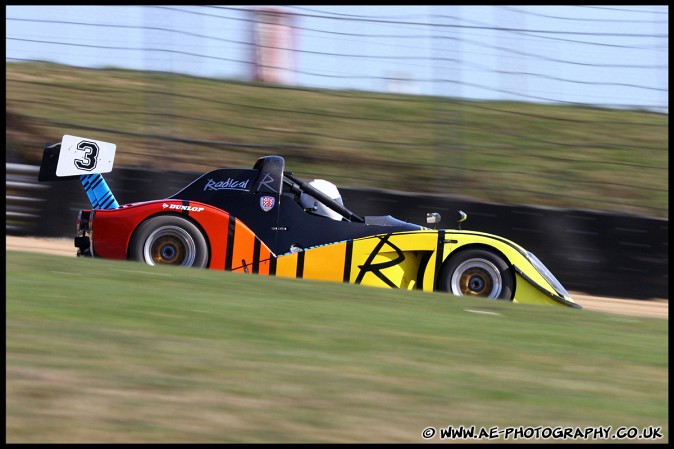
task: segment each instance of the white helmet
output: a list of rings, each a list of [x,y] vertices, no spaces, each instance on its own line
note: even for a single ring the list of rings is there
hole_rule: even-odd
[[[325,206],[324,204],[308,194],[302,193],[300,197],[300,203],[304,209],[309,211],[317,215],[325,216],[334,220],[342,220],[342,215]],[[319,191],[342,205],[343,203],[341,196],[336,186],[331,182],[321,179],[315,179],[308,184]]]

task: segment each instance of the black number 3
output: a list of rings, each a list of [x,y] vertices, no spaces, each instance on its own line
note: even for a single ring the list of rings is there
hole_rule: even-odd
[[[96,143],[87,141],[82,141],[77,145],[77,149],[86,152],[84,159],[75,159],[74,163],[77,168],[89,171],[93,170],[96,166],[98,153],[99,153],[99,148]]]

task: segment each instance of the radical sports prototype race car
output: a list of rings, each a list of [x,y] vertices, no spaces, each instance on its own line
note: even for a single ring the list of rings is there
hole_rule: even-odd
[[[45,147],[38,180],[80,179],[93,208],[79,211],[75,241],[78,256],[140,261],[151,265],[166,264],[325,281],[344,282],[372,286],[433,291],[526,303],[561,305],[579,308],[562,285],[535,255],[513,242],[495,235],[467,230],[437,229],[402,221],[390,216],[361,216],[346,208],[335,185],[324,180],[302,181],[286,170],[283,157],[271,155],[259,158],[251,168],[220,168],[205,173],[169,198],[119,205],[101,174],[111,171],[116,147],[110,143],[66,135],[60,143]],[[435,223],[440,215],[430,212],[428,223]]]

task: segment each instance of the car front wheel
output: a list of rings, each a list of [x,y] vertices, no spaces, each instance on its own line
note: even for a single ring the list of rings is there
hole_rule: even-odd
[[[448,259],[439,273],[438,289],[459,296],[473,296],[494,299],[512,300],[514,293],[514,279],[511,268],[504,259],[491,251],[480,249],[472,249],[459,252]]]
[[[208,246],[202,233],[196,225],[184,218],[166,215],[151,218],[141,224],[136,231],[129,247],[129,255],[131,259],[144,262],[150,265],[164,264],[203,268],[207,266],[208,260]]]

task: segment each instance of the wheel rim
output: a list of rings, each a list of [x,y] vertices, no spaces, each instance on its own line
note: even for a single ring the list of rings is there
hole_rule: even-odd
[[[451,292],[456,295],[475,296],[497,299],[501,293],[502,287],[502,281],[499,269],[492,263],[483,259],[469,259],[460,264],[453,273],[451,280]]]
[[[143,257],[145,262],[150,265],[163,264],[190,266],[194,263],[196,256],[196,244],[190,234],[185,230],[176,226],[163,226],[153,231],[146,240],[143,249]]]

